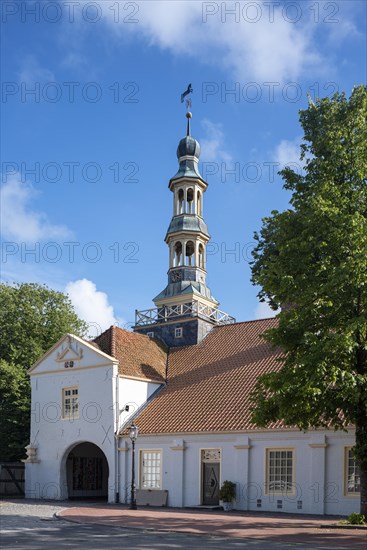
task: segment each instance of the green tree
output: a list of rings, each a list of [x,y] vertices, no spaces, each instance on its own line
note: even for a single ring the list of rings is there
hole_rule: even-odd
[[[273,211],[270,217],[264,219],[260,234],[255,234],[257,245],[253,253],[252,282],[260,286],[259,299],[268,301],[273,309],[290,304],[279,313],[279,325],[265,334],[267,340],[284,351],[278,370],[260,377],[253,395],[253,419],[259,426],[266,426],[271,420],[282,419],[288,425],[295,425],[303,430],[313,427],[347,429],[354,425],[356,430],[355,455],[361,473],[361,513],[367,515],[367,87],[359,86],[354,89],[348,101],[344,93],[318,100],[315,104],[310,101],[307,109],[300,112],[300,121],[304,131],[304,142],[301,146],[301,160],[305,164],[302,176],[287,168],[281,172],[285,188],[292,192],[291,208],[281,213]]]
[[[78,335],[84,335],[88,329],[86,323],[78,318],[68,296],[60,292],[54,291],[46,286],[33,283],[23,283],[12,286],[5,284],[0,284],[0,324],[2,335],[0,346],[0,357],[8,362],[21,366],[26,370],[36,361],[64,334],[69,332]]]
[[[21,366],[8,363],[1,359],[0,362],[0,414],[1,418],[0,429],[0,461],[11,461],[18,460],[26,455],[24,448],[29,442],[30,389],[28,377],[25,371]]]
[[[8,461],[18,460],[25,456],[24,446],[29,440],[30,385],[27,370],[34,363],[67,332],[82,336],[86,334],[87,326],[85,322],[79,319],[75,312],[68,296],[42,285],[31,283],[23,283],[12,286],[7,284],[0,284],[0,327],[1,333],[0,348],[1,372],[0,395],[1,419],[0,438],[0,459]]]

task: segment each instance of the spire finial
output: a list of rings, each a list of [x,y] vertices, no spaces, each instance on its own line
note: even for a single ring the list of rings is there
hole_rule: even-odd
[[[190,127],[190,120],[192,117],[192,113],[189,111],[188,110],[186,114],[187,122],[187,136],[191,136]]]

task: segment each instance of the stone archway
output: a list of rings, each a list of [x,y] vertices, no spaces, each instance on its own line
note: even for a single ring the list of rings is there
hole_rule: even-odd
[[[66,470],[67,498],[72,499],[93,499],[95,498],[108,500],[108,485],[109,469],[106,457],[102,450],[95,444],[87,442],[83,442],[74,446],[69,452],[66,459]]]

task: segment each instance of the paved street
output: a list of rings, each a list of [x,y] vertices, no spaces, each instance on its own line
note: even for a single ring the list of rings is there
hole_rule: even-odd
[[[88,550],[123,549],[133,550],[144,549],[185,549],[189,548],[193,550],[212,549],[255,549],[274,550],[295,548],[295,543],[272,539],[267,537],[266,529],[262,530],[264,534],[258,533],[263,539],[250,537],[230,538],[221,536],[199,535],[193,535],[189,533],[177,533],[148,530],[144,526],[144,522],[136,529],[104,525],[100,524],[97,518],[89,523],[77,523],[55,518],[54,514],[63,510],[71,513],[77,511],[87,514],[90,509],[116,511],[116,507],[103,507],[84,503],[70,502],[59,503],[53,502],[42,503],[29,501],[15,500],[1,502],[1,547],[20,550],[38,550],[44,548],[56,550],[61,550],[67,548],[75,548]],[[297,550],[335,550],[335,544],[329,544],[324,540],[319,544],[316,539],[313,543],[296,543]],[[363,548],[363,546],[354,544],[352,539],[345,538],[345,545],[340,544],[337,548],[344,549]],[[126,516],[126,509],[121,509],[121,517]],[[163,517],[166,512],[162,512]]]

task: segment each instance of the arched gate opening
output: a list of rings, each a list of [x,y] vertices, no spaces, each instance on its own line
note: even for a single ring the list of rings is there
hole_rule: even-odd
[[[102,450],[95,444],[87,442],[83,442],[73,447],[68,454],[66,461],[66,479],[69,499],[100,499],[107,500],[108,496],[108,485],[109,469],[106,457]]]

